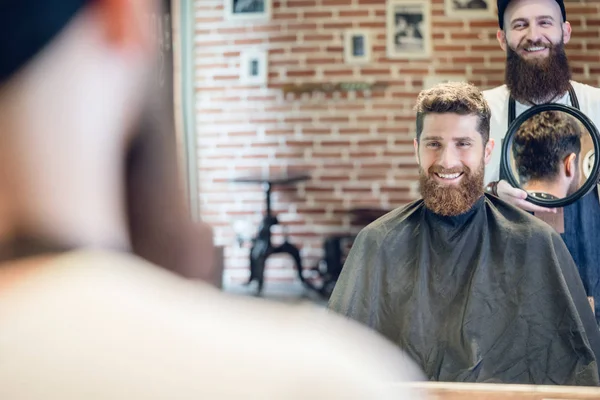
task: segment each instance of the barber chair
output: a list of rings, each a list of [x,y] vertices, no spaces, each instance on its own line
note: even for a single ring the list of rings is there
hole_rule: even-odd
[[[258,285],[256,295],[261,295],[264,283],[264,274],[267,258],[274,254],[288,254],[293,259],[298,277],[304,286],[319,293],[321,292],[321,288],[314,285],[304,277],[304,271],[300,254],[299,248],[288,240],[287,231],[284,235],[284,242],[276,247],[272,242],[272,237],[271,228],[276,225],[281,225],[276,215],[273,214],[271,200],[272,188],[276,185],[290,185],[311,179],[308,174],[300,173],[295,174],[290,174],[262,176],[253,176],[233,179],[233,181],[239,183],[257,183],[263,186],[265,197],[265,212],[257,233],[252,240],[252,245],[250,251],[250,275],[246,285],[248,285],[253,281],[257,281]]]
[[[317,272],[322,283],[318,292],[325,298],[329,298],[341,273],[343,266],[357,234],[347,234],[345,235],[336,235],[327,237],[324,241],[323,250],[324,256],[313,270]],[[348,211],[353,217],[351,224],[356,228],[361,229],[390,211],[390,210],[378,208],[355,208]]]

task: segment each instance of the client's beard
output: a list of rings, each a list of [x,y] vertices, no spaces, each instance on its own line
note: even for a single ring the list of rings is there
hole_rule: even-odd
[[[423,169],[419,167],[419,189],[425,205],[428,209],[437,214],[445,216],[456,216],[465,213],[471,209],[475,203],[484,194],[484,163],[483,159],[478,169],[473,173],[467,166],[457,169],[445,169],[439,166],[434,165],[429,168],[427,174]],[[447,185],[440,183],[433,178],[433,174],[436,173],[450,173],[464,172],[463,176],[458,185]]]
[[[507,61],[505,75],[505,82],[513,98],[522,103],[538,104],[549,102],[568,91],[571,77],[571,72],[562,40],[559,44],[547,44],[540,41],[534,42],[528,41],[518,48],[543,46],[549,49],[548,57],[544,59],[525,60],[508,45],[507,50]]]

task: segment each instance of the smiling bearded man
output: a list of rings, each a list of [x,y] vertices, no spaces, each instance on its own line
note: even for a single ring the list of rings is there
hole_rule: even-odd
[[[477,167],[472,170],[469,166],[463,164],[450,168],[446,168],[439,164],[434,164],[429,167],[426,172],[420,164],[419,168],[419,189],[425,205],[429,209],[437,214],[445,216],[456,216],[467,212],[473,205],[484,193],[483,186],[485,161],[482,156]],[[458,110],[444,109],[443,111],[438,108],[437,112],[461,112]],[[453,184],[454,181],[458,181],[457,183]]]
[[[365,227],[356,238],[329,302],[330,309],[366,325],[379,332],[405,350],[421,368],[429,379],[439,381],[494,382],[532,384],[599,385],[597,360],[600,355],[600,335],[575,265],[559,235],[539,219],[483,191],[483,166],[489,162],[494,143],[489,137],[491,113],[482,93],[469,83],[446,83],[420,93],[416,106],[417,112],[415,150],[421,173],[420,184],[422,198],[398,208]]]

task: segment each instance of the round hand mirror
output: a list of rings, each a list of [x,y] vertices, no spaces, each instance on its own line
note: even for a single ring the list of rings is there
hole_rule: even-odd
[[[598,182],[599,162],[594,156],[600,146],[600,135],[596,127],[588,117],[577,109],[566,105],[549,103],[532,107],[523,113],[510,125],[502,146],[501,166],[504,178],[514,187],[520,188],[528,193],[527,200],[534,204],[551,208],[569,205],[591,191]]]

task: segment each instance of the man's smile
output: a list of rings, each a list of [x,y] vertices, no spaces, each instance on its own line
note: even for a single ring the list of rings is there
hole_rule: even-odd
[[[537,45],[539,46],[532,46],[522,47],[519,49],[519,53],[523,56],[527,58],[528,57],[532,57],[547,56],[549,52],[549,48],[545,46],[541,46]]]
[[[459,181],[461,181],[460,180],[464,174],[464,172],[447,173],[436,172],[432,175],[434,175],[436,181],[447,184],[450,183],[455,183]]]

